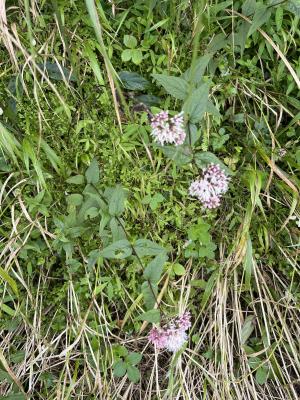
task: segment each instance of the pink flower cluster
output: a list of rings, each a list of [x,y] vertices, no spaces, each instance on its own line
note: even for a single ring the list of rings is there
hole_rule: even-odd
[[[228,188],[229,179],[219,165],[212,164],[203,170],[203,176],[202,178],[191,183],[189,190],[189,194],[197,198],[202,203],[205,208],[212,209],[218,207],[220,203],[222,195],[227,192]]]
[[[149,334],[149,341],[155,346],[159,349],[166,349],[173,352],[180,350],[184,343],[187,339],[187,335],[186,331],[191,325],[190,316],[190,312],[186,312],[170,322],[167,326],[163,328],[153,327]]]
[[[177,146],[183,144],[186,136],[186,133],[184,129],[184,123],[183,112],[178,114],[173,117],[170,117],[168,111],[161,111],[161,112],[153,116],[151,123],[152,131],[151,133],[155,141],[161,145],[168,144],[174,144]]]

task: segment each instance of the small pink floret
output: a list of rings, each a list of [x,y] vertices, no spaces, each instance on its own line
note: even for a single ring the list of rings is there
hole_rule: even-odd
[[[151,123],[152,130],[151,134],[156,142],[157,142],[161,145],[169,144],[173,144],[176,146],[183,144],[185,140],[186,134],[184,127],[184,123],[183,112],[178,114],[173,117],[170,117],[168,111],[161,111],[161,112],[153,116]]]

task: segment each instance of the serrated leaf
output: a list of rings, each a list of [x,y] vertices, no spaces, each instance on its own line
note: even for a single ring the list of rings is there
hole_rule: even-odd
[[[183,110],[189,117],[189,121],[192,123],[196,123],[200,121],[204,115],[207,110],[208,97],[209,93],[209,83],[204,83],[197,89],[193,91],[186,101],[183,106]]]
[[[121,185],[117,185],[116,187],[112,189],[111,196],[109,202],[109,211],[110,215],[114,216],[118,216],[121,215],[124,210],[125,206],[125,199],[126,197],[125,192]]]
[[[185,99],[188,93],[188,84],[184,79],[177,77],[170,76],[161,74],[152,74],[159,84],[163,86],[167,93],[178,99],[183,100]]]
[[[142,62],[143,58],[142,51],[139,49],[135,49],[131,50],[132,54],[131,52],[131,58],[133,63],[137,65],[138,65]]]
[[[119,377],[123,377],[126,373],[127,369],[127,365],[124,361],[120,360],[115,365],[113,371],[114,376]]]
[[[119,77],[123,84],[125,88],[130,90],[137,91],[142,91],[146,89],[149,85],[150,84],[148,80],[143,77],[139,74],[135,72],[123,71],[119,72]]]
[[[298,17],[300,17],[300,0],[289,0],[286,5],[285,8],[296,15]]]
[[[91,184],[95,184],[94,185],[98,183],[100,178],[100,173],[98,163],[96,159],[94,158],[91,162],[87,170],[86,171],[85,175],[87,182],[87,183]]]
[[[139,239],[134,243],[134,248],[136,252],[139,257],[148,256],[155,256],[159,254],[165,253],[166,251],[164,248],[152,241],[148,239]]]
[[[150,322],[156,324],[160,322],[160,311],[157,309],[152,309],[140,315],[137,319],[139,321],[145,321]]]
[[[108,246],[101,251],[100,252],[100,256],[101,256],[108,259],[124,259],[128,257],[132,254],[132,249],[130,244],[128,240],[124,239],[116,242]]]
[[[241,339],[240,337],[241,343],[242,345],[246,343],[252,333],[254,329],[254,323],[255,317],[256,316],[252,315],[246,318],[242,327],[241,334]]]
[[[130,365],[127,365],[127,374],[128,378],[131,382],[136,383],[140,380],[140,372],[138,368],[134,366]]]
[[[164,253],[157,255],[148,265],[145,269],[143,274],[144,278],[150,281],[150,282],[157,283],[159,280],[161,276],[163,269],[164,264],[167,260],[167,255]]]
[[[192,151],[190,146],[184,145],[181,145],[177,146],[157,146],[163,153],[166,157],[174,161],[176,165],[181,166],[190,163],[192,160]]]
[[[256,5],[256,0],[246,0],[242,5],[242,11],[243,15],[248,16],[252,14],[254,14],[257,4]]]
[[[151,288],[148,281],[142,283],[141,291],[143,295],[145,305],[148,310],[154,309],[153,308],[156,302],[156,297],[158,292],[158,288],[156,284],[152,283],[151,284]]]
[[[132,352],[128,354],[125,359],[127,363],[131,365],[135,365],[139,364],[142,358],[142,354],[136,352]]]

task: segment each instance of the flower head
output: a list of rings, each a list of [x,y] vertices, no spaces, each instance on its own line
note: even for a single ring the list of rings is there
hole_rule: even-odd
[[[152,130],[151,135],[153,136],[155,141],[162,145],[167,144],[175,144],[175,146],[183,144],[186,136],[186,133],[184,129],[184,123],[183,112],[178,114],[173,117],[170,117],[168,111],[161,111],[161,112],[153,116],[151,123]]]
[[[163,349],[164,348],[172,352],[180,350],[184,343],[187,339],[187,335],[186,330],[191,326],[190,317],[190,313],[186,312],[180,316],[170,321],[168,325],[162,328],[153,327],[149,334],[149,341],[159,349]]]
[[[205,208],[212,209],[218,207],[220,203],[222,195],[227,192],[228,188],[229,179],[219,165],[215,164],[212,164],[203,170],[203,176],[202,178],[191,183],[189,190],[190,195],[197,198],[202,204]]]

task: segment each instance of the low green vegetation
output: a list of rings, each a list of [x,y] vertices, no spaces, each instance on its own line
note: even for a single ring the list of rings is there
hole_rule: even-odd
[[[121,0],[104,1],[26,0],[17,2],[7,0],[0,9],[0,197],[1,217],[0,234],[0,399],[129,399],[194,399],[296,399],[300,397],[299,317],[300,297],[299,255],[300,85],[299,30],[300,4],[298,0],[283,1]],[[171,325],[183,312],[189,312],[191,322],[179,350],[173,352],[155,347],[149,338],[151,330]],[[192,193],[191,184],[204,178],[210,164],[217,165],[229,185],[216,200],[219,206],[209,208]],[[168,111],[170,127],[183,114],[185,138],[181,143],[161,143],[153,125],[162,110]]]

